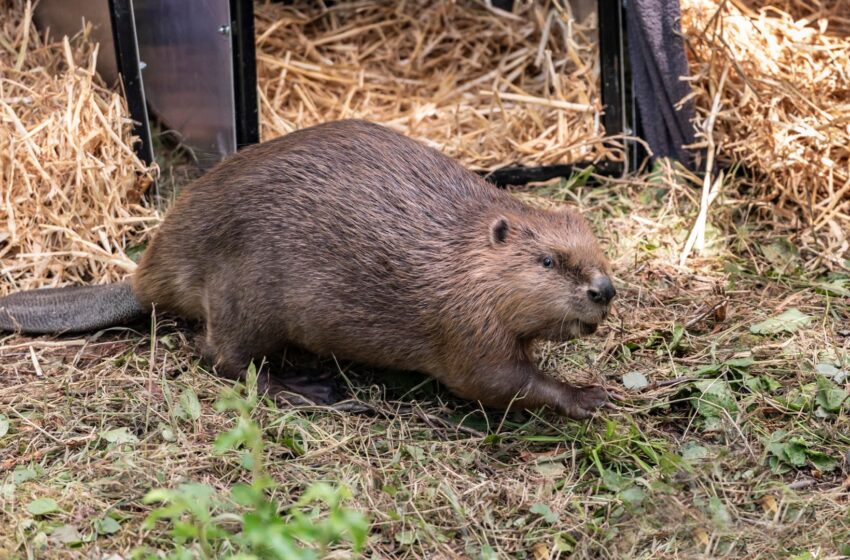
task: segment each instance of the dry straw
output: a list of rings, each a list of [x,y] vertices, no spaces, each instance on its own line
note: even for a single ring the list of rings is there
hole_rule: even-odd
[[[771,7],[751,8],[739,1],[683,0],[683,27],[691,55],[691,72],[700,113],[698,128],[702,129],[711,118],[712,141],[719,157],[743,164],[757,175],[756,187],[748,196],[762,211],[761,217],[805,232],[799,239],[825,266],[842,266],[840,256],[847,253],[850,228],[850,60],[850,3],[843,1],[826,3],[793,1],[780,2]],[[721,93],[719,111],[710,111],[724,74],[728,75]]]
[[[359,117],[382,123],[420,139],[475,168],[490,169],[514,163],[542,164],[594,159],[608,154],[602,144],[597,56],[593,17],[579,24],[572,16],[567,3],[518,1],[512,13],[490,8],[485,2],[361,1],[322,7],[322,3],[304,0],[291,3],[266,3],[256,5],[258,72],[263,137],[268,139],[307,125],[340,118]]]
[[[602,145],[594,17],[577,23],[565,1],[519,1],[511,14],[479,2],[357,1],[330,5],[303,0],[292,3],[256,3],[258,81],[263,137],[267,139],[315,123],[346,117],[368,118],[419,138],[474,167],[490,169],[514,163],[541,164],[619,156]],[[127,248],[145,242],[159,217],[141,201],[151,173],[133,154],[130,122],[121,95],[103,84],[93,71],[97,48],[84,32],[72,39],[46,39],[33,28],[31,4],[18,0],[1,0],[0,7],[0,271],[0,293],[43,285],[113,281],[134,270]],[[738,1],[683,0],[683,26],[688,43],[699,115],[697,129],[709,134],[718,158],[740,162],[760,175],[750,201],[769,219],[804,232],[798,239],[827,265],[841,264],[838,255],[847,252],[850,225],[850,100],[847,71],[850,66],[850,25],[846,0],[823,4],[786,0],[782,8],[749,8]],[[722,75],[728,78],[718,95]]]
[[[136,265],[125,253],[130,244],[145,241],[148,227],[157,223],[155,211],[140,204],[141,196],[151,181],[150,171],[138,160],[131,148],[131,125],[123,98],[113,89],[106,88],[93,71],[98,49],[85,32],[72,39],[46,39],[32,26],[32,4],[6,0],[0,3],[0,278],[0,295],[18,289],[63,283],[86,283],[114,281],[132,271]]]

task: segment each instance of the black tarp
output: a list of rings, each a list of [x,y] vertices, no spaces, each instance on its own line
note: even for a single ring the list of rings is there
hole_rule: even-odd
[[[679,102],[691,93],[690,84],[682,78],[688,76],[688,67],[680,25],[681,13],[678,0],[626,0],[626,20],[633,91],[638,107],[643,138],[649,145],[655,157],[671,157],[693,169],[695,162],[694,154],[683,147],[694,142],[694,130],[692,122],[694,115],[694,102],[689,101],[677,109]]]

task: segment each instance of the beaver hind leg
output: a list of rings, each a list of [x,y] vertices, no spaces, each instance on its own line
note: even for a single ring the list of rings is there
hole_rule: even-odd
[[[280,398],[293,404],[298,404],[297,399],[301,397],[314,404],[321,405],[330,405],[339,402],[345,397],[340,389],[336,375],[332,372],[315,368],[303,367],[288,368],[273,379],[279,389]]]
[[[263,367],[257,374],[257,390],[260,395],[266,394],[280,405],[328,405],[336,403],[343,398],[332,373],[318,369],[306,368],[296,368],[287,371],[282,375],[274,375]],[[211,365],[219,376],[243,383],[247,381],[247,369],[252,360],[259,366],[258,362],[266,353],[237,332],[231,332],[224,323],[208,320],[205,335],[197,337],[196,344],[203,361]],[[253,339],[262,339],[261,334],[257,334]]]

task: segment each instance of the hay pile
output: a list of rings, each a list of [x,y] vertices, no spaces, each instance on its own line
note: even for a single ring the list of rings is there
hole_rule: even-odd
[[[477,169],[491,169],[512,164],[532,165],[620,157],[602,144],[595,17],[577,23],[565,1],[518,2],[513,14],[489,8],[484,2],[366,1],[336,3],[329,7],[306,0],[292,2],[256,4],[258,74],[262,133],[264,140],[323,121],[351,117],[368,118],[419,138]],[[131,128],[122,96],[102,83],[93,70],[97,49],[85,32],[70,40],[43,39],[31,24],[31,5],[21,0],[0,1],[0,286],[0,293],[45,285],[115,281],[135,268],[126,251],[146,241],[159,216],[140,199],[152,174],[132,153]],[[683,28],[687,39],[698,106],[698,128],[709,128],[718,157],[742,163],[760,176],[748,196],[764,217],[801,232],[800,242],[828,266],[839,266],[850,245],[850,22],[847,0],[816,3],[788,0],[777,3],[784,9],[747,7],[741,1],[683,0]]]
[[[799,239],[824,265],[843,267],[840,255],[847,255],[850,226],[850,62],[849,4],[846,0],[825,4],[792,0],[776,3],[794,15],[774,7],[751,8],[738,1],[682,0],[683,28],[690,50],[691,66],[700,113],[698,128],[710,123],[709,112],[716,97],[720,101],[712,132],[718,156],[742,163],[757,175],[756,188],[746,195],[761,209],[762,217],[804,233]]]
[[[543,164],[611,157],[601,143],[604,132],[599,120],[598,58],[592,17],[580,24],[572,16],[566,1],[517,2],[513,14],[489,8],[484,2],[368,1],[336,3],[325,9],[320,2],[297,0],[292,3],[268,3],[255,5],[262,138],[267,139],[319,122],[350,117],[371,119],[420,139],[475,168],[491,169],[514,163]]]
[[[125,254],[128,247],[146,240],[147,227],[157,222],[155,211],[140,204],[141,195],[151,181],[151,171],[132,153],[131,125],[123,98],[116,91],[106,88],[94,71],[97,48],[84,32],[71,40],[50,39],[46,42],[31,23],[31,3],[8,1],[0,2],[0,278],[0,294],[26,288],[65,283],[90,283],[116,280],[134,269],[135,263]]]

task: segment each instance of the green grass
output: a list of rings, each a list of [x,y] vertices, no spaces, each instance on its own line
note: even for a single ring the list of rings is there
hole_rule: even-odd
[[[117,330],[86,338],[35,339],[7,336],[0,344],[0,558],[207,557],[277,558],[267,545],[277,534],[303,553],[335,558],[353,557],[362,533],[365,558],[835,558],[850,554],[850,377],[850,274],[839,266],[829,269],[796,243],[795,233],[779,224],[744,220],[746,203],[729,198],[714,203],[706,250],[680,269],[677,258],[695,213],[694,194],[661,172],[650,181],[584,189],[578,181],[551,186],[544,194],[578,204],[595,225],[615,264],[619,299],[616,313],[594,337],[563,344],[541,344],[540,364],[552,374],[572,379],[602,381],[625,398],[619,410],[579,423],[544,414],[488,412],[452,396],[422,376],[376,374],[354,364],[339,364],[356,396],[370,406],[367,414],[346,414],[318,408],[278,409],[267,402],[231,398],[229,384],[210,375],[192,354],[187,328],[162,319],[148,332]],[[530,189],[517,196],[548,204]]]

